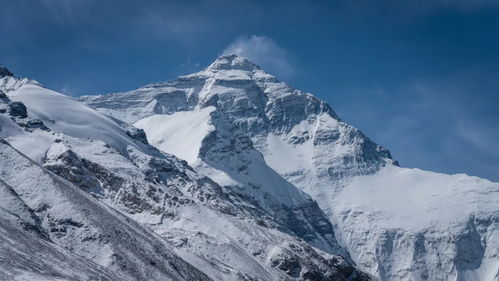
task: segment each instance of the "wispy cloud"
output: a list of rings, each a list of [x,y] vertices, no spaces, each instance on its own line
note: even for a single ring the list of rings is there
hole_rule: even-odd
[[[499,147],[497,144],[499,140],[499,130],[495,127],[491,127],[485,126],[485,124],[469,122],[470,121],[464,121],[459,124],[458,128],[458,132],[460,136],[464,139],[468,141],[486,153],[492,154],[499,157]]]
[[[463,13],[476,11],[478,9],[495,7],[499,6],[499,0],[427,0],[423,1],[419,0],[382,0],[378,1],[360,0],[342,0],[338,2],[340,6],[358,15],[372,15],[376,16],[383,15],[391,19],[403,19],[405,20],[417,18],[421,16],[444,10],[451,10],[458,11]]]
[[[204,32],[216,32],[216,18],[211,17],[205,12],[210,10],[206,1],[200,1],[192,6],[181,1],[169,1],[151,0],[144,3],[130,0],[116,1],[80,0],[48,0],[32,1],[20,0],[18,1],[7,1],[0,11],[0,30],[7,34],[13,34],[17,36],[9,36],[9,42],[23,36],[26,40],[33,40],[49,28],[75,41],[77,46],[101,49],[106,45],[126,44],[130,42],[139,42],[143,40],[168,40],[172,39],[184,42],[192,41]]]
[[[291,58],[288,52],[277,44],[273,39],[263,36],[252,35],[248,37],[241,37],[237,39],[226,48],[222,53],[225,54],[237,54],[247,58],[259,65],[272,74],[274,74],[283,79],[291,79],[295,73],[295,69],[293,67]]]

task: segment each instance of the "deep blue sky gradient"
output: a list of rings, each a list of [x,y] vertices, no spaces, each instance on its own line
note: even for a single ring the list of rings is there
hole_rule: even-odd
[[[242,49],[242,53],[282,80],[327,100],[344,120],[357,126],[375,141],[389,148],[402,165],[449,173],[465,173],[499,181],[499,0],[436,0],[420,1],[410,0],[270,1],[179,1],[17,0],[0,0],[0,61],[18,76],[36,79],[46,86],[73,96],[85,94],[127,91],[152,82],[170,80],[179,75],[196,71],[206,66],[225,50]]]

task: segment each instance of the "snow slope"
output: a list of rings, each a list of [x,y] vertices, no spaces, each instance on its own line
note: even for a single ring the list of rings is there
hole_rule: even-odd
[[[448,175],[413,169],[388,166],[375,174],[357,177],[335,197],[331,204],[338,219],[339,228],[343,228],[342,237],[354,258],[364,268],[385,280],[498,280],[499,276],[499,225],[498,220],[499,184],[482,179],[461,174],[455,175]]]
[[[265,163],[285,179],[315,199],[334,225],[337,237],[360,267],[384,280],[498,280],[497,266],[499,258],[496,252],[497,203],[498,184],[462,175],[441,175],[423,171],[398,168],[389,151],[373,142],[356,128],[342,121],[327,104],[310,94],[297,90],[278,80],[244,58],[234,55],[228,55],[219,58],[204,70],[166,82],[148,85],[131,92],[82,97],[82,101],[102,112],[131,123],[140,122],[148,123],[145,118],[159,114],[177,116],[199,111],[209,107],[216,107],[211,116],[219,115],[232,124],[220,126],[212,122],[217,136],[232,143],[235,139],[251,138],[252,147],[263,155]],[[234,179],[230,176],[217,178],[222,173],[215,173],[212,177],[222,184]],[[147,124],[150,135],[162,126]],[[221,146],[227,150],[240,149],[243,142],[233,147]],[[217,163],[233,159],[221,157]],[[228,129],[238,135],[222,133]],[[252,173],[251,179],[262,179]],[[171,117],[150,117],[166,119]],[[209,166],[217,166],[212,162]]]
[[[126,130],[115,122],[92,109],[71,98],[43,87],[37,84],[27,83],[20,88],[8,92],[9,98],[14,101],[22,101],[27,108],[29,115],[42,120],[44,124],[54,131],[59,132],[64,132],[64,134],[75,138],[89,138],[103,141],[121,152],[126,153],[127,146],[138,146],[126,133]]]
[[[142,129],[146,132],[149,142],[159,149],[168,153],[173,154],[182,159],[186,160],[189,164],[193,164],[196,160],[202,144],[203,138],[215,128],[209,124],[210,118],[210,113],[216,108],[212,107],[207,107],[198,111],[188,112],[181,112],[170,115],[154,115],[139,121],[134,124],[137,127]]]

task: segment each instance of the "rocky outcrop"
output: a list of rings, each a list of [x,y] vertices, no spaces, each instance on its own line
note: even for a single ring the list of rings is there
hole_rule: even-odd
[[[13,73],[8,70],[5,66],[0,65],[0,78],[7,77],[5,76],[9,76],[13,77],[14,75]]]

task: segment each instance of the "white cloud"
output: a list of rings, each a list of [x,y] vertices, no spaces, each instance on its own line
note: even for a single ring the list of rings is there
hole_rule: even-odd
[[[290,56],[287,51],[278,45],[273,39],[263,36],[253,35],[249,37],[240,37],[228,46],[223,52],[223,54],[236,54],[247,58],[260,66],[269,73],[274,74],[283,79],[290,79],[294,74],[294,69],[292,65]]]

